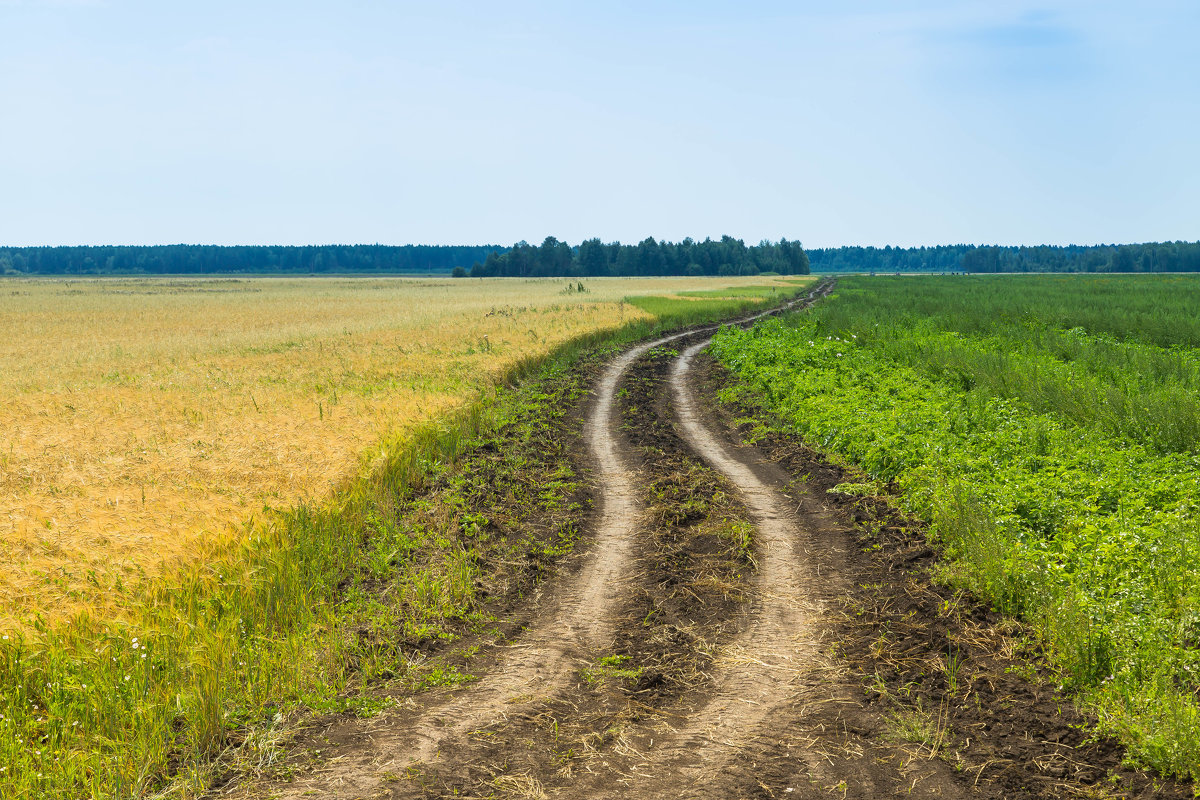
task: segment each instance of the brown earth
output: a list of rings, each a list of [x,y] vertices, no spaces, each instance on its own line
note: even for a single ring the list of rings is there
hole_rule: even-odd
[[[528,585],[492,597],[504,617],[499,639],[482,639],[468,669],[482,678],[469,686],[403,695],[401,705],[367,721],[339,715],[313,720],[291,745],[285,767],[271,778],[237,786],[236,793],[255,797],[887,797],[1192,797],[1191,788],[1122,768],[1117,743],[1088,736],[1089,722],[1056,692],[1051,677],[1019,626],[930,580],[937,558],[920,525],[897,514],[883,498],[850,498],[827,490],[854,477],[796,441],[773,434],[747,446],[754,409],[719,407],[714,392],[729,376],[697,351],[707,333],[645,344],[608,365],[581,417],[564,417],[553,433],[571,442],[577,467],[590,470],[594,509],[577,511],[580,551],[543,567],[551,577],[527,598]],[[692,346],[681,359],[672,347]]]

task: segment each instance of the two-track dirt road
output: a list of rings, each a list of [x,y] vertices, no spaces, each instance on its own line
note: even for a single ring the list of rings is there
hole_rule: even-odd
[[[288,779],[240,785],[231,794],[278,798],[475,797],[668,798],[1185,796],[1185,789],[1119,769],[1119,750],[1109,743],[1089,743],[1072,713],[1047,685],[1013,678],[1010,639],[994,630],[998,621],[950,591],[930,587],[927,574],[933,555],[920,535],[879,501],[857,503],[825,492],[841,479],[841,471],[794,442],[768,438],[759,448],[743,444],[731,415],[714,402],[722,372],[701,355],[711,329],[672,335],[631,348],[608,364],[596,382],[583,433],[598,505],[577,557],[530,600],[525,629],[487,657],[491,667],[475,682],[451,692],[430,693],[371,720],[344,721],[336,742]],[[876,539],[868,541],[856,521],[868,521]],[[804,302],[812,302],[829,290],[823,283]],[[732,532],[749,530],[749,547]]]

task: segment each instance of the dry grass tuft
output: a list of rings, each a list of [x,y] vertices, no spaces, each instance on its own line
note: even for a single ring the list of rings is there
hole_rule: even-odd
[[[491,786],[503,797],[522,798],[526,800],[543,800],[547,796],[541,784],[536,777],[526,773],[503,775],[494,779]]]

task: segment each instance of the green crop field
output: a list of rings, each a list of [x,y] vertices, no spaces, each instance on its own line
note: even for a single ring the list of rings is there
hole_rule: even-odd
[[[811,444],[861,466],[883,488],[890,485],[906,509],[932,522],[931,534],[947,553],[944,579],[966,586],[1002,610],[1026,618],[1043,638],[1065,685],[1099,717],[1101,729],[1123,738],[1133,759],[1169,774],[1200,778],[1200,397],[1200,277],[1196,276],[845,278],[833,296],[813,311],[721,333],[712,350],[743,379],[732,392],[749,393]]]

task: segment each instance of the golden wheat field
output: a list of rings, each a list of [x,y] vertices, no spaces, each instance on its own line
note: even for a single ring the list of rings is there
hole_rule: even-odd
[[[566,293],[566,280],[352,278],[140,279],[5,280],[0,287],[0,522],[0,625],[25,625],[35,613],[54,618],[111,604],[114,586],[128,585],[166,564],[200,557],[235,538],[264,506],[281,506],[321,496],[365,466],[370,445],[461,403],[517,360],[541,353],[580,333],[617,326],[646,314],[620,300],[628,296],[768,283],[768,278],[587,279],[587,293]]]

